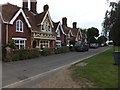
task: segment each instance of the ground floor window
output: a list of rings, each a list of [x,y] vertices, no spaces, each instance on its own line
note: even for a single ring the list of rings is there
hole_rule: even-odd
[[[56,40],[56,47],[61,47],[61,41],[60,40]]]
[[[48,48],[49,46],[49,42],[47,41],[41,41],[40,44],[41,44],[41,48]]]
[[[17,49],[25,49],[25,44],[26,38],[12,38],[14,41],[16,48]]]

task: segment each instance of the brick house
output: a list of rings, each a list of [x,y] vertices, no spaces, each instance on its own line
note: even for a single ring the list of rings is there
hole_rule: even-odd
[[[53,22],[54,27],[54,31],[56,34],[56,47],[66,46],[66,34],[63,29],[61,24],[60,21],[58,22]]]
[[[30,11],[28,8],[28,0],[23,0],[23,7],[18,7],[17,5],[13,5],[9,3],[2,5],[2,11],[1,16],[2,24],[1,28],[2,32],[2,45],[4,46],[12,41],[14,41],[15,44],[17,49],[26,48],[40,48],[40,49],[44,47],[55,47],[56,34],[54,32],[53,28],[54,28],[49,12],[49,6],[47,5],[46,4],[43,8],[43,12],[39,13],[37,13],[37,1],[35,0],[30,0]]]
[[[73,27],[72,28],[67,26],[67,19],[68,18],[64,17],[62,19],[62,27],[64,31],[66,34],[66,45],[69,46],[70,46],[70,41],[76,41],[74,42],[81,41],[82,41],[82,34],[80,28],[77,28],[77,23],[75,22],[73,22]]]

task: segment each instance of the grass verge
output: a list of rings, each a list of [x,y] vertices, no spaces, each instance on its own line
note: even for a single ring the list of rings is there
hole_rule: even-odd
[[[75,64],[70,67],[70,69],[72,72],[72,76],[73,80],[77,81],[78,82],[82,79],[80,78],[84,78],[90,81],[91,82],[93,82],[96,87],[99,88],[117,88],[118,86],[118,66],[114,65],[112,64],[114,64],[114,60],[112,54],[112,49],[110,49],[102,53],[96,55],[81,62]],[[87,64],[85,66],[79,63]]]

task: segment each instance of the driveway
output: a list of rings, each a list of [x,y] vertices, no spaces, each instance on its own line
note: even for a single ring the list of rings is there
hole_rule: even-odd
[[[3,64],[2,70],[3,68],[2,79],[3,77],[2,84],[3,82],[3,87],[6,86],[14,84],[16,84],[16,82],[20,82],[26,80],[24,79],[29,79],[30,77],[34,77],[34,76],[42,74],[48,72],[47,74],[51,71],[61,67],[65,65],[68,65],[79,60],[81,60],[87,57],[94,55],[103,51],[109,48],[110,47],[100,47],[102,48],[95,49],[91,49],[87,52],[71,52],[63,54],[53,55],[44,57],[42,56],[38,58],[29,60],[19,61],[13,62],[3,63],[2,66]]]

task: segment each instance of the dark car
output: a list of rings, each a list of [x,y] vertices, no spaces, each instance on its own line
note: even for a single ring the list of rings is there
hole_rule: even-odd
[[[88,51],[89,49],[89,45],[85,43],[83,43],[77,42],[75,45],[75,50],[79,52],[80,51]]]

